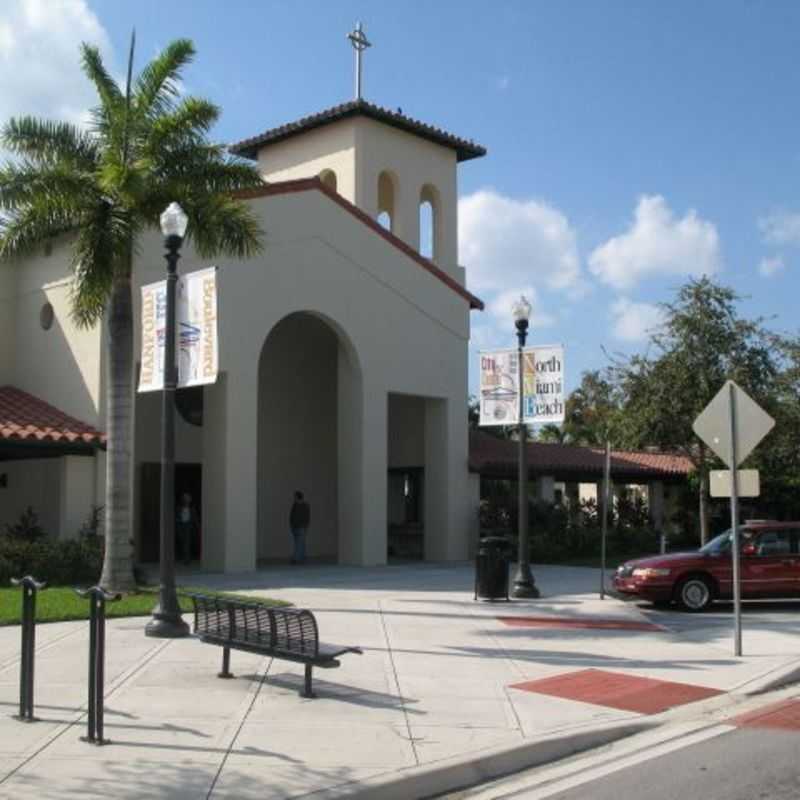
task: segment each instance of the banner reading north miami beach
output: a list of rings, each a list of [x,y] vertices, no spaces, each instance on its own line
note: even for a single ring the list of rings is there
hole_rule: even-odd
[[[564,421],[564,354],[562,345],[550,345],[527,348],[523,351],[524,409],[524,421],[529,424],[560,423]],[[479,353],[480,365],[480,426],[518,425],[518,351],[513,348]]]
[[[178,366],[178,388],[215,383],[217,377],[218,367],[216,267],[212,267],[179,276],[176,288],[176,320],[177,330],[176,355]],[[157,391],[163,389],[164,346],[166,317],[166,280],[142,287],[142,341],[139,392]]]

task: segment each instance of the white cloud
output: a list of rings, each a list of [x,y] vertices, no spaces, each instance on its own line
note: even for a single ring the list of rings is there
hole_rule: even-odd
[[[663,312],[658,306],[649,303],[633,302],[626,298],[620,298],[610,307],[613,319],[612,333],[615,338],[627,342],[641,342],[647,339],[650,333],[661,325],[664,319]]]
[[[5,122],[9,117],[30,115],[79,123],[86,120],[87,111],[97,101],[92,87],[80,69],[79,46],[82,41],[97,45],[108,62],[111,49],[108,35],[95,14],[90,10],[85,0],[4,0],[0,6],[0,122]]]
[[[719,238],[715,225],[698,217],[693,209],[681,218],[677,218],[662,196],[644,196],[640,198],[635,211],[634,219],[628,231],[609,240],[594,250],[589,258],[590,271],[602,281],[620,290],[630,289],[645,278],[656,275],[674,275],[679,276],[713,274],[719,270],[721,261]]]
[[[514,286],[540,286],[556,289],[578,289],[581,273],[576,234],[565,215],[557,209],[541,201],[534,200],[520,201],[505,196],[486,188],[459,200],[459,259],[466,265],[468,282],[471,289],[478,292],[505,291]]]
[[[782,257],[778,256],[761,259],[758,269],[761,275],[765,277],[772,277],[785,268],[785,264]]]
[[[774,245],[800,245],[800,213],[780,211],[759,219],[758,225],[765,242]]]

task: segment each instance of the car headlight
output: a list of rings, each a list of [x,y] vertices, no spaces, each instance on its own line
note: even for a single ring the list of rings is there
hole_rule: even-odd
[[[666,568],[638,568],[633,570],[633,576],[636,577],[648,578],[653,577],[661,577],[670,575],[670,569]]]

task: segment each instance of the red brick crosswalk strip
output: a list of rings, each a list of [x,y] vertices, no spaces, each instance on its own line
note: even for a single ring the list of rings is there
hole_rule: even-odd
[[[784,700],[741,715],[731,721],[738,727],[763,728],[796,731],[800,731],[800,699]]]
[[[538,628],[569,629],[641,631],[666,631],[667,629],[657,624],[641,621],[602,618],[604,619],[564,617],[503,616],[496,619],[509,627]]]
[[[645,714],[659,713],[670,708],[721,694],[719,690],[695,685],[673,682],[595,669],[586,669],[542,679],[515,684],[509,687],[551,696]]]

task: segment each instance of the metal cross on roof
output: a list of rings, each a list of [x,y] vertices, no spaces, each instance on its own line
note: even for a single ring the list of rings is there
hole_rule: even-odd
[[[362,28],[361,22],[357,22],[355,29],[347,35],[355,52],[356,67],[355,86],[355,93],[356,99],[360,100],[362,93],[361,87],[362,85],[362,64],[361,55],[364,50],[372,46]]]

